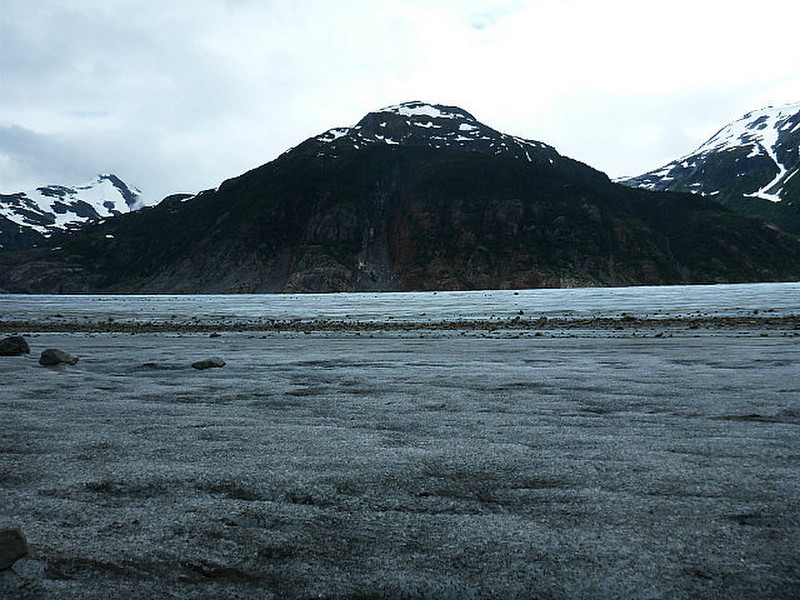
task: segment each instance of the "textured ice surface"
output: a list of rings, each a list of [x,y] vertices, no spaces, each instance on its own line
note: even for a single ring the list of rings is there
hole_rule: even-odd
[[[117,319],[159,321],[191,318],[213,320],[245,321],[253,319],[329,319],[361,321],[443,321],[463,319],[504,319],[518,315],[521,309],[525,315],[543,315],[551,318],[566,317],[618,317],[625,314],[643,317],[683,317],[701,315],[738,316],[767,311],[775,316],[800,314],[800,282],[731,285],[655,286],[527,290],[504,290],[403,293],[379,293],[220,295],[191,296],[183,295],[70,296],[0,295],[0,321],[54,319]]]
[[[796,338],[715,336],[685,339],[397,339],[309,335],[265,337],[226,333],[221,336],[53,334],[29,337],[32,356],[0,359],[0,520],[23,527],[34,559],[47,564],[39,587],[45,598],[344,598],[796,598],[800,593],[800,384],[797,373],[800,351]],[[81,357],[76,367],[41,368],[34,358],[45,347],[60,347]],[[226,367],[199,372],[189,364],[212,355],[224,358]]]

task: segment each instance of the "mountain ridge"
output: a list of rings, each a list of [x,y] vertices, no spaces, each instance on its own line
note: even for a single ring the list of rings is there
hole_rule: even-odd
[[[744,214],[764,216],[794,235],[800,235],[800,177],[796,176],[800,168],[800,103],[751,111],[723,127],[694,151],[659,168],[637,176],[617,180],[625,185],[653,190],[689,192],[709,197]]]
[[[215,293],[229,292],[295,292],[518,288],[788,280],[800,278],[800,243],[759,219],[745,219],[701,196],[634,189],[612,183],[604,173],[558,153],[552,146],[497,132],[458,107],[410,102],[369,113],[353,127],[335,128],[304,141],[274,160],[191,197],[169,197],[156,206],[88,225],[47,250],[0,254],[0,288],[10,291]]]
[[[416,100],[385,107],[367,114],[353,126],[332,128],[286,151],[284,155],[310,152],[321,158],[336,158],[337,153],[349,145],[356,150],[367,145],[377,145],[458,150],[509,157],[533,163],[556,166],[567,161],[572,168],[580,164],[585,170],[585,175],[602,180],[608,179],[604,173],[558,153],[554,147],[543,142],[502,133],[480,122],[468,111],[455,106],[428,103]]]

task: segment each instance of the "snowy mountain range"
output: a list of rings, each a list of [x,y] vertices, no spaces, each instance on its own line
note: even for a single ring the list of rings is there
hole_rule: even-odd
[[[9,292],[44,293],[98,292],[191,293],[495,289],[605,285],[794,280],[800,275],[800,243],[761,219],[747,219],[700,195],[659,193],[613,184],[605,174],[559,153],[550,145],[495,131],[458,107],[409,102],[370,112],[353,126],[332,128],[297,145],[274,160],[194,196],[170,196],[152,208],[91,223],[45,247],[22,252],[0,252],[0,289]]]
[[[93,181],[76,186],[50,185],[38,187],[33,190],[0,195],[0,248],[8,249],[32,246],[57,232],[72,231],[87,223],[137,210],[151,204],[143,198],[139,190],[126,184],[116,174],[97,175]]]
[[[777,222],[788,231],[800,234],[800,177],[796,176],[800,168],[800,103],[779,107],[770,107],[748,113],[739,119],[725,126],[695,151],[660,168],[638,176],[619,180],[625,185],[655,190],[690,192],[710,197],[745,214],[760,214]]]

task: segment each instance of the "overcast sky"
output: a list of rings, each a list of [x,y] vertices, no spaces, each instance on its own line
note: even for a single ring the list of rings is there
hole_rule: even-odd
[[[80,184],[100,173],[114,173],[155,200],[173,192],[196,192],[271,160],[303,140],[335,126],[352,125],[371,110],[409,100],[458,105],[499,131],[553,144],[560,153],[583,161],[615,177],[642,173],[692,151],[726,123],[755,108],[800,102],[800,62],[795,26],[800,20],[798,0],[485,0],[0,0],[0,192],[12,192],[47,183]]]

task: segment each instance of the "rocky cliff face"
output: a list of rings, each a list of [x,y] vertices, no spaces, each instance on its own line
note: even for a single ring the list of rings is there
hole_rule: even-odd
[[[353,127],[334,129],[310,139],[270,163],[223,183],[218,189],[189,198],[169,198],[157,206],[92,225],[58,242],[60,247],[43,252],[1,254],[0,287],[10,291],[285,292],[513,288],[797,279],[800,275],[800,243],[758,219],[745,219],[703,197],[626,188],[610,182],[604,174],[559,154],[549,145],[502,134],[481,124],[461,108],[409,103],[371,113]]]

